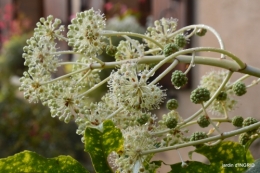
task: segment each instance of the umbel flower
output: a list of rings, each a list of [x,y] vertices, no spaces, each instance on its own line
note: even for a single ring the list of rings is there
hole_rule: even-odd
[[[64,121],[64,122],[68,123],[70,120],[75,119],[79,116],[79,112],[83,109],[84,101],[84,96],[80,96],[79,94],[82,90],[82,86],[75,84],[75,80],[66,80],[64,81],[59,81],[55,83],[50,84],[49,87],[48,99],[45,103],[46,105],[47,103],[49,107],[51,112],[51,116],[54,117],[59,117],[59,119]]]
[[[34,36],[38,36],[43,37],[48,40],[50,41],[54,41],[54,39],[58,38],[60,40],[64,40],[62,33],[65,29],[66,28],[62,25],[59,24],[61,24],[61,20],[53,17],[54,16],[50,15],[45,19],[46,18],[40,18],[40,22],[37,22],[36,24],[37,28],[34,29]]]
[[[138,75],[137,67],[137,63],[127,63],[122,65],[118,71],[111,74],[111,78],[108,83],[112,98],[122,106],[128,108],[151,110],[159,107],[159,104],[162,103],[166,95],[164,91],[159,86],[155,85],[147,85],[147,78],[148,70],[141,71]]]
[[[153,137],[151,135],[147,130],[148,126],[134,126],[126,129],[122,131],[124,138],[124,146],[122,152],[123,153],[117,153],[113,152],[112,154],[113,160],[112,164],[118,169],[116,170],[122,172],[120,173],[137,172],[142,172],[147,171],[143,164],[148,156],[149,157],[151,156],[147,155],[141,155],[141,152],[146,150],[155,149],[156,147],[155,142],[156,144],[156,139]]]
[[[72,19],[72,24],[68,26],[69,31],[68,31],[67,35],[68,39],[68,45],[73,47],[74,52],[79,52],[87,55],[88,56],[94,55],[98,54],[98,55],[102,53],[102,49],[107,45],[101,40],[104,38],[101,34],[102,31],[105,27],[105,20],[103,14],[100,14],[100,11],[94,11],[93,8],[91,9],[83,12],[77,13],[76,18]]]
[[[147,29],[146,36],[150,37],[157,41],[158,42],[163,46],[167,45],[166,44],[174,42],[174,38],[171,34],[176,30],[177,26],[177,19],[171,18],[163,18],[159,20],[156,20],[154,23],[155,26],[153,27],[148,27]],[[147,40],[144,41],[146,41],[149,48],[158,48],[158,46],[151,42]]]
[[[60,61],[58,58],[59,54],[56,54],[56,43],[48,40],[46,37],[31,37],[31,38],[27,40],[27,45],[23,49],[25,53],[23,53],[23,57],[25,60],[24,64],[30,68],[34,66],[36,70],[44,70],[47,72],[53,72],[57,71],[57,67],[59,66],[58,62]]]
[[[21,85],[19,88],[19,90],[24,92],[24,96],[31,104],[31,102],[36,103],[40,100],[42,100],[46,97],[46,93],[48,90],[45,85],[41,85],[41,83],[42,83],[49,80],[50,79],[50,75],[44,75],[44,73],[43,72],[34,70],[35,68],[31,69],[31,73],[25,72],[23,73],[23,77],[20,78]],[[32,72],[35,71],[37,72]]]

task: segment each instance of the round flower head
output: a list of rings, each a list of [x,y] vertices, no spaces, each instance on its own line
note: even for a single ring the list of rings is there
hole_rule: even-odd
[[[72,19],[72,24],[68,26],[69,31],[68,31],[67,35],[68,39],[68,45],[73,47],[73,51],[83,53],[88,56],[92,55],[101,54],[102,50],[105,46],[105,42],[102,42],[103,36],[101,36],[101,32],[105,27],[105,21],[104,16],[99,12],[101,11],[94,11],[93,8],[91,9],[83,12],[77,13],[76,18]]]
[[[19,90],[24,92],[24,97],[30,102],[36,103],[40,100],[43,100],[45,97],[48,90],[46,87],[46,86],[40,84],[49,80],[50,80],[50,75],[42,75],[44,74],[39,72],[35,73],[32,73],[24,72],[24,76],[20,78],[21,85],[19,88]]]
[[[122,65],[120,69],[116,72],[113,72],[111,75],[110,81],[108,82],[111,94],[114,97],[111,99],[115,99],[119,104],[128,108],[141,109],[151,110],[159,107],[159,104],[162,103],[165,98],[166,94],[165,93],[161,88],[156,85],[147,85],[147,75],[148,71],[146,70],[145,70],[139,74],[138,75],[137,69],[137,65],[134,63],[127,63]]]
[[[82,88],[80,85],[76,85],[74,80],[67,80],[65,81],[59,81],[55,83],[50,84],[49,89],[48,97],[49,101],[46,101],[50,109],[52,118],[53,117],[59,117],[59,119],[64,121],[67,123],[71,120],[77,118],[80,114],[79,115],[80,112],[83,108],[84,103],[84,98],[83,96],[79,96],[79,94]]]
[[[25,60],[24,65],[28,66],[29,68],[34,67],[38,70],[44,70],[47,72],[53,72],[57,71],[57,67],[59,66],[58,62],[60,61],[58,58],[59,54],[56,54],[56,43],[50,41],[44,37],[32,37],[26,41],[28,45],[23,48],[23,49],[25,53],[23,53],[23,57]]]
[[[47,40],[52,41],[57,38],[60,40],[64,40],[64,38],[62,34],[61,34],[65,29],[63,25],[59,25],[61,24],[61,20],[59,19],[54,19],[52,15],[49,15],[46,19],[42,17],[41,19],[40,17],[40,22],[37,22],[36,24],[37,28],[34,29],[34,36],[36,36],[45,37]]]
[[[145,161],[149,156],[150,155],[140,155],[141,152],[146,150],[155,149],[155,145],[156,141],[154,137],[151,136],[147,129],[147,126],[133,126],[135,127],[130,127],[125,130],[122,130],[123,135],[124,139],[124,147],[122,153],[115,153],[115,152],[112,154],[113,160],[112,164],[117,168],[117,170],[123,173],[133,172],[137,171],[138,172],[142,172],[146,170],[146,169],[143,164]]]
[[[224,88],[217,97],[212,103],[209,108],[211,111],[217,113],[224,114],[225,110],[228,111],[229,111],[233,110],[237,102],[232,96],[234,95],[234,92],[231,90],[233,89]],[[227,72],[225,71],[213,71],[203,76],[200,82],[200,86],[208,89],[209,90],[211,95],[214,94],[219,87],[223,81],[227,74]],[[227,85],[230,83],[228,82],[226,85]]]
[[[126,41],[121,40],[117,48],[117,54],[116,52],[115,57],[116,61],[126,60],[128,59],[132,59],[141,58],[144,54],[144,48],[143,44],[141,44],[136,40],[131,39],[131,41],[128,40]],[[144,69],[146,66],[144,64],[140,64],[136,66],[138,66],[138,70]]]
[[[150,37],[158,42],[163,46],[167,45],[166,44],[174,42],[174,37],[171,36],[172,33],[176,30],[177,24],[177,20],[172,18],[169,19],[163,18],[159,20],[156,20],[154,23],[155,26],[153,27],[148,27],[147,31],[146,36]],[[145,40],[147,43],[149,48],[158,48],[158,46],[151,42],[147,40]]]

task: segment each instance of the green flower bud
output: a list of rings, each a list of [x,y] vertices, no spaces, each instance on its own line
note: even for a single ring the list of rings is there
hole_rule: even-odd
[[[243,123],[243,127],[244,127],[254,124],[258,122],[259,121],[254,118],[250,117],[249,117],[245,119],[244,119]],[[249,135],[250,135],[254,133],[256,133],[257,129],[258,128],[245,132]]]
[[[239,143],[242,145],[246,145],[246,143],[250,140],[250,136],[246,133],[242,133],[241,135],[240,133],[239,139]]]
[[[171,81],[174,86],[179,88],[180,87],[184,86],[186,83],[187,85],[188,79],[184,73],[181,71],[177,70],[172,73]]]
[[[176,44],[172,43],[170,43],[166,45],[165,44],[163,52],[166,57],[167,57],[176,52],[180,49],[179,48]]]
[[[241,96],[245,94],[247,91],[246,85],[245,84],[241,82],[238,82],[234,84],[232,89],[237,96]]]
[[[221,101],[223,101],[227,99],[227,93],[223,91],[221,91],[216,98],[216,100]]]
[[[181,48],[185,47],[187,42],[186,37],[182,34],[180,34],[174,37],[174,42],[177,46]]]
[[[204,36],[207,32],[207,29],[203,28],[201,28],[196,31],[196,35],[200,36]]]
[[[242,127],[244,118],[241,116],[236,116],[232,118],[232,124],[237,127]]]
[[[178,122],[176,118],[170,117],[168,118],[167,118],[165,123],[168,128],[172,129],[176,127]]]
[[[202,103],[209,100],[210,98],[210,93],[208,89],[204,88],[198,88],[194,90],[193,90],[190,96],[190,99],[193,103],[198,104]]]
[[[143,114],[138,118],[135,120],[141,125],[142,125],[148,122],[149,118],[149,115],[147,114]]]
[[[106,45],[106,54],[107,54],[111,56],[115,56],[115,55],[117,51],[117,47],[112,45],[108,45],[107,47]]]
[[[195,141],[207,138],[209,136],[204,132],[195,132],[191,135],[190,140],[191,141]],[[205,144],[199,144],[197,145],[193,145],[198,148],[203,146]]]
[[[203,128],[208,127],[210,123],[209,118],[209,117],[205,115],[201,115],[197,120],[198,125]]]
[[[166,104],[166,108],[169,110],[174,110],[178,108],[178,103],[176,99],[171,99],[169,100],[168,100]]]

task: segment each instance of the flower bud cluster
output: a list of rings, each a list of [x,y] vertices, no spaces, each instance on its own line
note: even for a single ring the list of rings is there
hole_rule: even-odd
[[[103,42],[104,37],[103,37],[101,33],[102,31],[105,27],[105,20],[103,14],[100,13],[100,11],[94,11],[93,8],[91,9],[83,12],[77,13],[76,18],[72,19],[72,25],[71,23],[68,27],[68,31],[69,30],[67,34],[68,40],[68,45],[72,47],[75,52],[78,52],[84,54],[88,56],[92,56],[98,54],[98,55],[102,53],[102,49],[105,48],[105,42]]]

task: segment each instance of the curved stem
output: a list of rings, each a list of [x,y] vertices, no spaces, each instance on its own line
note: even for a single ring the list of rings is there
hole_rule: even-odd
[[[78,97],[83,97],[81,96],[87,95],[102,85],[107,82],[110,78],[110,76],[106,78],[97,84],[95,85],[91,88],[85,92],[81,93],[83,94],[78,95]]]
[[[192,55],[192,59],[189,65],[189,66],[184,73],[186,76],[187,74],[194,65],[195,54],[193,51]]]
[[[221,134],[221,131],[219,129],[211,119],[208,115],[206,111],[206,107],[205,109],[203,102],[201,105],[202,105],[202,108],[205,115],[207,116],[210,123],[215,129],[217,131],[218,131],[219,134]]]
[[[260,82],[260,78],[258,78],[257,80],[251,81],[253,82],[245,87],[249,88],[253,86],[256,85]]]
[[[49,81],[48,81],[41,83],[40,84],[40,85],[44,85],[50,83],[52,83],[58,80],[64,79],[71,76],[72,75],[76,74],[83,71],[90,69],[90,66],[87,67],[76,71],[75,71],[62,76],[56,78]]]
[[[222,133],[218,135],[204,139],[196,141],[193,141],[181,144],[177,144],[173,146],[170,146],[162,148],[155,149],[144,151],[141,152],[141,155],[145,155],[155,153],[167,151],[171,150],[175,150],[179,148],[183,148],[185,147],[192,146],[205,143],[214,141],[219,140],[221,140],[234,136],[260,127],[260,122],[258,122],[249,126],[243,127],[243,128],[231,131]]]
[[[110,119],[111,118],[124,109],[124,107],[121,107],[119,108],[114,112],[107,117],[106,118],[106,119]]]
[[[220,45],[220,48],[224,50],[224,44],[220,36],[217,31],[213,28],[209,26],[202,24],[198,24],[194,25],[190,25],[182,28],[171,34],[169,37],[172,37],[187,30],[192,29],[196,30],[198,28],[202,28],[206,29],[210,31],[214,34],[218,41]],[[222,53],[221,58],[225,58],[225,57]]]
[[[166,75],[175,67],[176,67],[177,63],[178,65],[178,60],[175,59],[171,65],[165,70],[155,79],[148,85],[152,85],[155,84],[160,80]]]
[[[208,51],[212,52],[221,53],[228,56],[234,60],[240,67],[239,71],[240,70],[242,70],[246,68],[245,62],[244,64],[238,57],[237,57],[229,52],[226,51],[221,49],[209,47],[195,47],[197,48],[193,48],[182,50],[181,50],[169,56],[164,59],[153,68],[147,75],[148,77],[155,73],[162,65],[171,60],[175,58],[180,55],[186,54],[194,52]],[[203,61],[206,61],[206,59],[203,59]],[[222,58],[221,60],[223,60]]]
[[[163,46],[159,43],[153,39],[142,34],[135,33],[129,32],[118,32],[106,30],[104,30],[101,34],[101,35],[108,36],[119,36],[124,35],[136,37],[148,40],[152,42],[160,48],[163,49]]]

